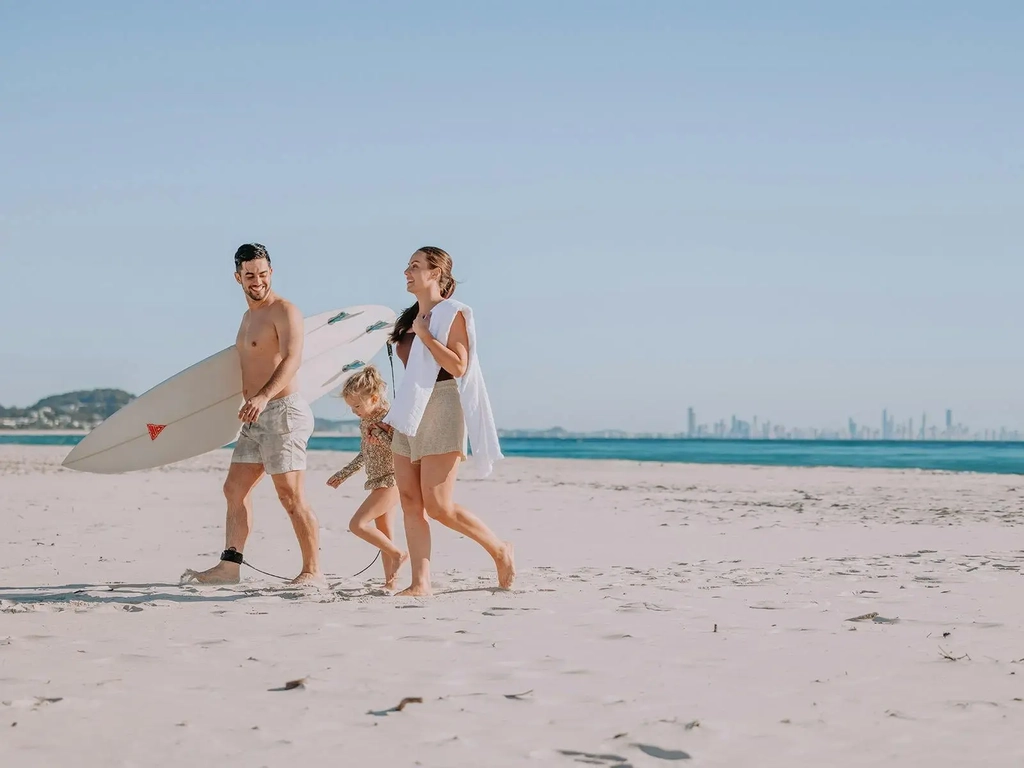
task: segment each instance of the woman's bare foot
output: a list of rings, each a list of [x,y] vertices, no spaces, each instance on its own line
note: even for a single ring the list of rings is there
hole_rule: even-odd
[[[514,554],[513,545],[509,542],[504,542],[504,547],[501,553],[495,560],[497,571],[499,587],[503,589],[511,589],[515,579],[516,573],[514,561]]]
[[[419,597],[432,596],[432,589],[428,586],[421,586],[413,585],[399,592],[398,592],[396,596],[410,597]]]
[[[215,566],[205,571],[199,572],[187,568],[180,578],[179,583],[183,584],[192,582],[213,585],[236,584],[240,582],[240,564],[228,561],[221,561]]]
[[[307,571],[303,571],[289,583],[294,585],[326,587],[327,583],[323,574],[319,572],[315,573]]]
[[[385,577],[385,589],[392,591],[395,587],[395,581],[401,568],[409,560],[409,553],[406,551],[400,554],[398,558],[387,556],[387,569]]]

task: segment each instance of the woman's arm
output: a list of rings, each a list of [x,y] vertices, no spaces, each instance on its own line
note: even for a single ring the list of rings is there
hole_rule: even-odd
[[[392,445],[394,428],[382,422],[378,422],[371,425],[368,431],[368,441],[378,445],[382,445],[390,447]]]
[[[418,317],[414,323],[413,329],[430,352],[438,364],[456,378],[463,376],[468,368],[469,352],[469,345],[467,324],[461,311],[456,314],[449,333],[447,346],[431,335],[429,328],[429,315],[425,317]]]

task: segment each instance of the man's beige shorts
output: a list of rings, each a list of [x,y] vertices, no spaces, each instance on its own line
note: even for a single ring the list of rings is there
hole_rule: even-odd
[[[271,401],[255,422],[243,425],[231,458],[232,463],[262,464],[267,474],[275,475],[287,472],[306,469],[307,444],[314,427],[314,416],[308,403],[297,392]]]
[[[467,437],[464,416],[457,380],[448,379],[436,383],[426,406],[415,436],[410,437],[395,430],[392,441],[392,450],[394,454],[409,458],[412,463],[419,463],[423,456],[437,455],[459,452],[461,459],[466,459]]]

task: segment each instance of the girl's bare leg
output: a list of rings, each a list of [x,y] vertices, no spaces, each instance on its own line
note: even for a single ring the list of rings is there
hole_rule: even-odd
[[[372,490],[353,516],[349,526],[351,532],[381,550],[385,568],[385,585],[394,580],[395,574],[408,557],[408,553],[402,552],[393,542],[393,528],[386,520],[393,512],[398,500],[398,491],[394,488],[381,488]]]
[[[408,552],[403,552],[398,559],[391,555],[382,554],[384,573],[385,588],[393,591],[395,580],[400,569],[409,559]],[[377,529],[386,537],[393,542],[395,541],[394,531],[395,515],[398,494],[395,490],[395,504],[384,514],[374,520]]]

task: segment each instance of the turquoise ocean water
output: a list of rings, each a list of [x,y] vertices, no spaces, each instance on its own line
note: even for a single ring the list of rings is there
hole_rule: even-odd
[[[1014,474],[1024,473],[1024,442],[856,441],[806,441],[610,439],[557,439],[505,438],[500,442],[506,456],[571,459],[608,459],[673,463],[746,464],[769,466],[825,466],[923,469]],[[15,433],[0,434],[0,444],[73,446],[81,437],[76,435],[19,435]],[[310,450],[358,451],[358,438],[314,437],[310,441]]]

